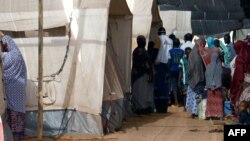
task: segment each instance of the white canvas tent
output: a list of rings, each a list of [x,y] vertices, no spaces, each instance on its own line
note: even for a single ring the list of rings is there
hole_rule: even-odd
[[[192,33],[191,20],[191,11],[177,11],[171,10],[173,11],[160,11],[160,16],[163,22],[163,27],[165,27],[167,35],[174,34],[179,38],[183,39],[184,35],[187,33]],[[172,20],[169,20],[170,19]]]
[[[250,22],[247,22],[250,16],[249,8],[250,2],[246,0],[229,0],[231,1],[225,0],[190,0],[186,1],[180,0],[158,0],[158,3],[161,11],[177,10],[182,11],[190,11],[192,15],[187,15],[188,19],[190,19],[193,34],[198,35],[204,36],[205,35],[218,35],[223,34],[230,31],[248,27],[249,23]],[[182,15],[179,16],[182,17]]]
[[[148,39],[149,39],[151,28],[152,22],[154,18],[155,15],[152,14],[157,13],[158,13],[157,1],[158,0],[127,0],[127,2],[131,11],[133,15],[133,34],[132,45],[132,49],[135,49],[137,45],[136,40],[137,36],[142,35],[143,35]],[[155,5],[157,8],[154,8]]]
[[[157,0],[155,0],[153,1],[152,12],[152,22],[150,32],[149,41],[151,41],[155,42],[157,37],[158,37],[158,30],[162,25],[163,27],[163,22],[160,16],[158,5],[157,2],[158,4]]]
[[[45,78],[44,86],[45,96],[44,100],[46,104],[44,114],[44,135],[58,135],[62,133],[90,134],[99,135],[103,135],[103,123],[108,123],[112,120],[119,119],[111,128],[118,128],[121,124],[123,94],[130,90],[130,70],[132,23],[132,16],[127,5],[126,0],[58,0],[44,0],[44,28],[49,29],[68,25],[70,21],[70,17],[72,17],[72,22],[71,26],[73,37],[71,42],[67,60],[64,69],[60,75],[55,78],[49,77]],[[0,10],[0,30],[9,31],[33,31],[38,29],[38,0],[11,0],[13,1],[0,0],[1,9]],[[37,89],[38,59],[38,38],[28,38],[22,37],[15,40],[23,55],[27,66],[28,74],[28,80],[26,106],[27,110],[26,117],[27,121],[26,132],[29,135],[34,135],[36,131],[37,117],[37,97],[36,93]],[[64,57],[68,39],[66,35],[58,37],[44,37],[44,74],[48,75],[55,72],[59,69]],[[119,104],[112,104],[113,102]]]

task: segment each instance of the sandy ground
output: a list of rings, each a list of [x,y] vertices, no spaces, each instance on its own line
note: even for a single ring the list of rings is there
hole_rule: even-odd
[[[84,140],[91,141],[223,141],[223,133],[209,133],[210,130],[215,129],[223,129],[223,126],[219,125],[214,125],[212,121],[207,121],[196,119],[190,118],[190,114],[183,112],[183,108],[170,108],[169,114],[153,114],[149,116],[145,116],[130,118],[124,123],[124,127],[122,131],[110,134],[100,138],[96,137],[63,137],[63,139],[58,139],[58,141],[86,141]],[[34,141],[37,139],[30,139],[26,141]],[[44,139],[47,141],[51,141],[54,139]]]

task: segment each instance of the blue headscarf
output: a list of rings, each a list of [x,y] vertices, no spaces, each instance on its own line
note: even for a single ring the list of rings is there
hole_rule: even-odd
[[[207,40],[208,48],[214,48],[215,47],[214,42],[214,38],[212,37],[208,37]]]

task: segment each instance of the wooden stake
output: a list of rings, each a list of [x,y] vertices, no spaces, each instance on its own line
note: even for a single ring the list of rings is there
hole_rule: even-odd
[[[42,86],[43,78],[43,0],[39,0],[39,34],[38,53],[38,72],[38,119],[37,134],[38,140],[41,141],[43,138],[43,84]]]

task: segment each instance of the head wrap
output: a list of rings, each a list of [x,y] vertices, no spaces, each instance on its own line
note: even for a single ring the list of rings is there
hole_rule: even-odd
[[[143,48],[145,47],[146,43],[146,38],[142,35],[140,35],[137,37],[137,41],[138,47]]]
[[[212,37],[208,37],[207,40],[208,48],[214,48],[215,47],[214,44],[214,38]]]

